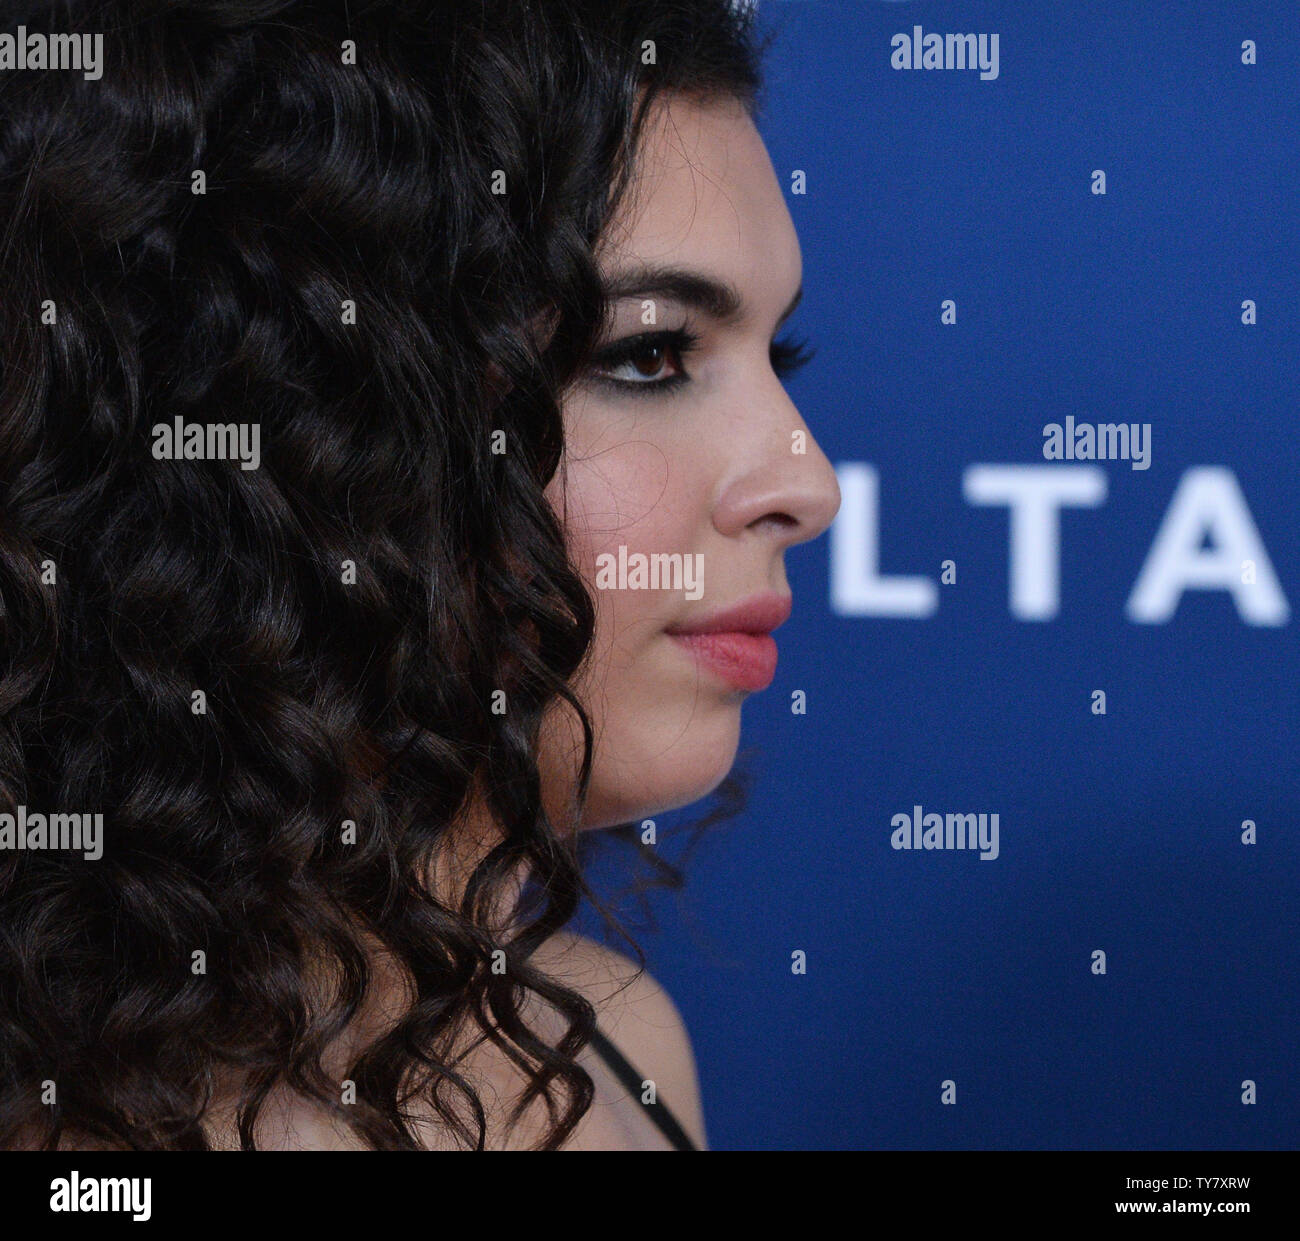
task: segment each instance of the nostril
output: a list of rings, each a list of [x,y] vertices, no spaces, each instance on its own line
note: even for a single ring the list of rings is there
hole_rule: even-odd
[[[798,519],[784,512],[767,513],[752,523],[751,528],[761,530],[769,530],[779,532],[787,532],[800,526]]]

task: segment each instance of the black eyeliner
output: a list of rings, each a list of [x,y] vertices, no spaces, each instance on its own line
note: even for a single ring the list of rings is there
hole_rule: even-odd
[[[685,357],[697,348],[700,340],[699,335],[685,326],[678,329],[663,329],[625,338],[596,352],[592,360],[598,366],[612,368],[632,361],[641,350],[652,347],[662,347],[669,351],[682,363]],[[597,374],[591,376],[595,381],[624,393],[640,396],[665,392],[691,380],[684,367],[678,373],[660,380],[641,382],[617,379],[610,376]]]
[[[593,356],[593,364],[608,369],[631,362],[642,349],[660,347],[670,351],[680,363],[699,346],[700,336],[684,327],[643,333],[625,338],[598,351]],[[777,340],[769,347],[772,369],[784,381],[812,360],[816,353],[805,338],[796,340]],[[691,377],[683,367],[677,373],[660,380],[641,382],[617,379],[609,375],[593,374],[592,379],[623,394],[633,390],[636,396],[664,393],[690,381]]]

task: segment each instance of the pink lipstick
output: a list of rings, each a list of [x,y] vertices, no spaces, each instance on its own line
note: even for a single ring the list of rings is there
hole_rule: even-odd
[[[751,692],[768,688],[775,675],[778,653],[771,631],[788,619],[792,604],[789,596],[767,592],[750,598],[737,605],[701,618],[670,627],[665,631],[677,642],[687,649],[701,664],[734,688]]]

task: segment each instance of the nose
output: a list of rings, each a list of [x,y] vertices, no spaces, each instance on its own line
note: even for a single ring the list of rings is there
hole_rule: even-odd
[[[724,536],[735,537],[750,528],[774,538],[782,549],[816,538],[830,526],[840,506],[840,493],[836,473],[781,384],[773,378],[780,393],[775,399],[765,394],[763,417],[748,416],[738,438],[743,456],[715,506],[713,517],[715,528]]]

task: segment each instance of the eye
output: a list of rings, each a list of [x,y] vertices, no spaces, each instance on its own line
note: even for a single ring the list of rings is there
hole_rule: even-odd
[[[624,339],[597,351],[593,359],[594,378],[599,382],[633,396],[649,395],[675,389],[692,379],[684,367],[684,358],[699,346],[699,337],[687,328],[638,335]],[[770,347],[770,364],[775,374],[784,381],[794,374],[811,360],[815,352],[805,341],[773,341]]]
[[[594,358],[595,377],[601,382],[625,390],[637,389],[636,396],[652,390],[672,388],[690,380],[682,361],[698,345],[698,336],[684,329],[643,334],[622,340],[597,352]]]

